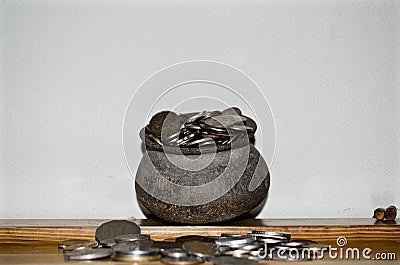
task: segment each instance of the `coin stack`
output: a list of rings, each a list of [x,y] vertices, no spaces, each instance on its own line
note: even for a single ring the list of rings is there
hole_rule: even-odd
[[[290,234],[284,233],[264,231],[252,231],[245,235],[237,234],[223,234],[211,237],[194,235],[183,236],[176,238],[174,242],[168,241],[157,241],[151,240],[150,235],[142,234],[131,234],[119,235],[112,238],[103,239],[97,242],[85,240],[68,240],[60,242],[58,246],[64,250],[64,256],[66,260],[89,260],[106,258],[110,258],[116,261],[135,262],[136,264],[145,263],[151,261],[160,261],[165,264],[179,264],[183,265],[198,264],[208,261],[214,264],[219,265],[231,264],[252,265],[258,264],[259,260],[308,260],[319,258],[319,254],[328,249],[330,246],[318,244],[314,241],[310,240],[291,240]],[[302,253],[307,253],[307,255],[299,255]]]
[[[239,108],[234,107],[219,111],[204,111],[199,113],[185,114],[179,114],[169,111],[163,111],[156,114],[152,117],[149,124],[142,130],[141,134],[142,138],[148,138],[154,143],[160,146],[185,147],[193,147],[213,145],[229,145],[241,138],[246,136],[256,130],[255,124],[247,124],[248,118],[244,116]]]

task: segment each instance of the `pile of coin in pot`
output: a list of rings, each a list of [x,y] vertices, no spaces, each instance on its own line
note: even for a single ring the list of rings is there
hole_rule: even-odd
[[[101,240],[96,232],[97,242],[82,240],[68,240],[59,242],[59,248],[63,249],[65,260],[89,260],[107,258],[118,261],[139,262],[160,261],[165,264],[178,265],[200,264],[206,261],[217,265],[238,264],[257,264],[261,260],[309,260],[322,258],[324,251],[329,249],[328,245],[318,244],[311,240],[290,240],[290,235],[285,233],[262,231],[253,231],[245,235],[227,234],[222,234],[219,236],[206,236],[190,235],[178,237],[173,241],[157,241],[151,240],[150,235],[138,233],[121,235],[110,238],[104,238],[108,233],[103,234]],[[108,234],[115,235],[115,231],[111,232],[109,230]]]
[[[254,132],[255,128],[246,125],[248,119],[244,116],[239,108],[234,107],[219,111],[204,111],[199,113],[189,114],[179,114],[169,111],[163,111],[156,114],[152,117],[149,124],[143,129],[148,138],[159,145],[183,147],[205,146],[213,144],[222,145],[229,144],[250,132]]]

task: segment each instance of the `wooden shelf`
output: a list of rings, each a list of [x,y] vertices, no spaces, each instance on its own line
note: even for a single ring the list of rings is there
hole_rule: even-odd
[[[280,231],[290,233],[294,239],[298,238],[311,239],[335,246],[337,237],[342,236],[346,237],[349,243],[348,247],[371,248],[376,253],[396,253],[396,261],[400,260],[400,225],[393,223],[377,223],[372,219],[274,219],[270,220],[262,219],[254,219],[231,223],[211,225],[181,225],[164,223],[153,220],[143,219],[145,220],[133,220],[141,226],[143,233],[150,234],[153,240],[162,240],[190,234],[195,235],[219,235],[223,233],[247,233],[252,230]],[[42,220],[0,219],[0,263],[15,264],[35,264],[39,263],[50,264],[65,264],[62,253],[57,248],[57,241],[68,239],[89,239],[93,241],[96,227],[107,220]],[[313,264],[324,265],[342,264],[359,265],[370,264],[374,262],[370,260],[334,260],[324,259],[313,261]],[[91,264],[131,264],[109,260],[90,261]],[[282,264],[282,261],[260,261],[260,264]],[[142,265],[161,265],[160,261],[148,263],[136,263]],[[379,264],[393,264],[393,261],[379,261]],[[74,262],[74,264],[87,264],[87,262]],[[311,264],[308,262],[295,262],[299,264]],[[213,265],[209,261],[203,265]]]
[[[222,233],[247,233],[252,230],[259,230],[266,229],[270,231],[278,231],[290,233],[293,238],[310,238],[316,240],[332,240],[340,236],[357,239],[397,240],[400,239],[400,225],[396,223],[375,223],[375,219],[369,219],[273,219],[269,220],[265,219],[252,219],[231,223],[211,225],[181,225],[165,223],[158,221],[146,219],[133,220],[141,226],[143,233],[151,234],[153,239],[158,240],[162,240],[188,234],[199,235],[218,235]],[[84,219],[70,220],[66,219],[62,220],[56,219],[39,220],[29,219],[0,219],[0,241],[14,242],[35,240],[44,241],[58,241],[66,239],[82,238],[83,239],[94,239],[95,231],[98,225],[108,220],[92,220]]]

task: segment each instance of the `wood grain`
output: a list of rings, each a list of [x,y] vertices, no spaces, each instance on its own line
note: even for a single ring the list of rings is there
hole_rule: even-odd
[[[142,233],[150,234],[154,240],[162,240],[190,234],[197,235],[218,235],[222,233],[240,233],[244,234],[254,230],[259,230],[278,231],[290,233],[294,239],[299,238],[305,238],[317,240],[333,240],[340,236],[344,236],[349,239],[400,240],[400,225],[396,223],[375,223],[374,219],[275,219],[271,220],[261,219],[254,219],[237,222],[213,225],[184,225],[170,224],[153,220],[143,219],[141,220],[132,220],[139,224],[142,229]],[[85,219],[79,220],[38,220],[2,219],[0,222],[0,242],[43,241],[58,241],[66,239],[85,239],[94,240],[94,236],[97,226],[108,220],[89,220]]]

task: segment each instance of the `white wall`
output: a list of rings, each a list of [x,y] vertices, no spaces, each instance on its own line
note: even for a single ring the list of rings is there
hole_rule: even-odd
[[[227,63],[247,73],[259,85],[269,102],[276,121],[276,155],[271,170],[270,196],[260,217],[370,217],[374,207],[400,204],[400,18],[400,1],[244,1],[67,1],[58,1],[1,1],[1,11],[0,164],[0,218],[93,218],[142,217],[134,195],[133,180],[126,166],[122,146],[122,128],[124,112],[132,94],[147,77],[164,67],[187,60],[204,59]],[[154,102],[150,101],[152,91],[148,91],[148,97],[143,96],[141,108],[148,110]],[[137,159],[142,155],[137,149]]]

